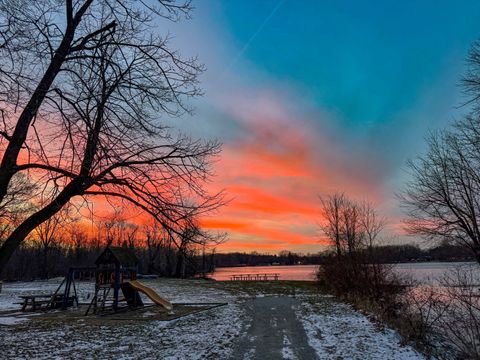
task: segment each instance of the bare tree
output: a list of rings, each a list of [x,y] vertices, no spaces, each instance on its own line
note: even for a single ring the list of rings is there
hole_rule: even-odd
[[[83,24],[84,36],[70,44],[70,48],[79,49],[65,55],[63,60],[68,62],[68,67],[58,68],[63,72],[61,84],[50,84],[43,96],[47,109],[41,117],[48,127],[34,127],[34,142],[26,145],[29,152],[29,161],[13,167],[18,171],[28,171],[44,185],[42,197],[51,199],[49,203],[31,215],[10,234],[0,249],[0,272],[16,248],[34,228],[51,217],[73,199],[84,199],[94,196],[103,196],[118,207],[125,203],[136,206],[152,216],[170,233],[178,234],[191,223],[191,219],[218,207],[222,202],[221,194],[211,196],[203,188],[203,183],[209,179],[211,160],[221,149],[218,143],[193,140],[185,136],[172,134],[171,130],[158,121],[159,114],[178,115],[190,110],[184,104],[184,99],[200,94],[197,84],[197,76],[203,69],[195,59],[182,59],[179,54],[167,48],[167,39],[153,36],[149,31],[150,14],[133,8],[129,2],[118,6],[119,0],[102,2],[90,10],[88,18],[93,20]],[[160,1],[171,17],[186,9],[187,4],[177,5],[172,1]],[[5,159],[15,147],[11,139],[18,139],[13,132],[3,155]],[[0,171],[9,171],[10,159]]]
[[[42,256],[41,267],[41,278],[48,278],[50,266],[49,261],[49,253],[54,247],[59,245],[64,242],[64,237],[67,224],[71,223],[69,210],[67,206],[35,228],[32,240],[40,247]]]
[[[187,274],[187,264],[192,261],[199,251],[204,251],[207,246],[213,247],[221,243],[225,240],[225,234],[215,234],[201,229],[196,219],[192,219],[183,229],[179,235],[177,241],[178,245],[177,252],[177,260],[175,273],[174,275],[178,277],[185,278]]]
[[[362,233],[363,233],[365,245],[370,249],[378,245],[379,237],[381,233],[385,228],[387,224],[387,217],[380,215],[371,202],[367,201],[364,201],[359,205],[360,209],[360,216],[359,220]]]
[[[0,203],[7,193],[8,185],[13,175],[18,172],[17,163],[22,147],[28,146],[27,137],[34,119],[48,117],[50,110],[48,106],[41,108],[48,96],[53,102],[61,100],[62,89],[68,92],[68,88],[64,88],[61,73],[68,74],[79,59],[85,57],[95,57],[96,51],[116,40],[111,35],[120,32],[129,32],[146,27],[152,13],[165,18],[176,20],[183,14],[188,14],[191,7],[188,0],[182,3],[178,3],[172,0],[158,0],[157,4],[140,6],[124,0],[104,0],[100,1],[88,0],[66,0],[65,4],[52,0],[40,0],[28,2],[12,0],[1,0],[0,5],[0,90],[2,109],[3,128],[0,132],[6,145],[0,165]],[[118,46],[137,46],[141,38],[137,36],[130,39],[122,38],[123,43],[117,42]],[[103,16],[106,8],[110,9],[109,16]]]
[[[361,226],[361,218],[362,216],[360,207],[357,203],[353,201],[348,199],[345,204],[342,212],[343,232],[343,236],[349,253],[353,253],[361,247],[364,239],[364,234],[363,230]]]
[[[321,198],[324,217],[322,227],[323,232],[329,237],[336,249],[336,253],[327,255],[324,259],[317,275],[321,283],[336,294],[351,300],[366,299],[387,307],[395,304],[396,300],[394,298],[401,290],[400,284],[391,266],[382,263],[375,248],[378,247],[381,233],[386,225],[386,218],[379,215],[373,204],[367,201],[360,202],[350,199],[343,194],[336,193],[324,199]]]
[[[133,223],[127,221],[126,213],[123,208],[115,208],[108,218],[107,220],[100,221],[98,222],[99,230],[99,237],[104,237],[106,245],[121,246],[127,246],[134,248],[137,242],[137,235],[140,227]]]
[[[468,247],[480,264],[480,121],[480,42],[476,42],[472,47],[468,59],[469,68],[463,80],[463,88],[469,99],[466,103],[472,106],[471,112],[446,130],[432,133],[427,139],[428,150],[425,154],[408,162],[408,167],[411,173],[411,179],[407,184],[404,191],[400,195],[400,199],[408,217],[406,221],[406,226],[410,233],[422,236],[431,240],[453,242]]]
[[[322,231],[332,242],[335,247],[338,256],[346,252],[352,253],[364,245],[365,236],[370,236],[372,241],[382,229],[376,229],[376,227],[382,228],[375,217],[376,213],[371,204],[367,202],[360,204],[348,198],[342,193],[336,193],[325,198],[320,197],[322,208],[323,223],[321,226]]]
[[[172,247],[171,242],[169,234],[157,222],[153,221],[153,222],[149,224],[144,226],[142,230],[145,235],[146,239],[146,245],[148,257],[147,268],[147,273],[155,273],[159,271],[156,265],[162,251],[164,252]]]
[[[77,265],[79,264],[82,250],[84,250],[93,244],[89,244],[90,239],[87,232],[82,228],[78,222],[74,222],[66,225],[66,232],[68,235],[68,243],[73,251],[75,264]]]
[[[480,230],[479,226],[480,200],[480,119],[470,116],[456,123],[454,128],[444,131],[432,133],[427,140],[428,148],[427,154],[407,163],[411,173],[411,179],[400,196],[401,203],[408,217],[405,221],[406,227],[409,232],[436,241],[447,241],[456,243],[467,247],[471,250],[478,262],[480,262]]]
[[[324,198],[320,197],[322,208],[322,215],[325,221],[321,228],[324,234],[331,240],[335,247],[337,255],[341,254],[344,247],[342,230],[343,216],[343,210],[347,201],[346,196],[342,193],[337,193]]]

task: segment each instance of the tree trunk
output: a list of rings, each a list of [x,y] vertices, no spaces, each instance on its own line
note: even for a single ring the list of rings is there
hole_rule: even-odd
[[[475,245],[473,249],[476,261],[480,264],[480,245],[476,246]]]
[[[0,248],[0,273],[2,273],[11,257],[17,248],[33,229],[48,219],[62,209],[62,208],[73,196],[80,195],[83,191],[78,180],[72,180],[53,201],[46,206],[29,217],[13,231]]]
[[[184,250],[180,248],[177,253],[177,261],[175,275],[176,277],[185,278],[186,276],[186,259],[185,252]]]
[[[66,58],[74,36],[74,28],[67,28],[65,35],[44,75],[35,90],[26,106],[20,115],[10,141],[4,153],[0,167],[0,202],[2,201],[7,192],[8,186],[11,179],[16,172],[15,168],[19,153],[26,139],[29,127],[53,82]]]
[[[43,258],[42,265],[43,269],[41,269],[41,277],[44,279],[48,280],[48,275],[49,277],[48,270],[48,250],[49,250],[48,246],[44,246],[43,251]]]

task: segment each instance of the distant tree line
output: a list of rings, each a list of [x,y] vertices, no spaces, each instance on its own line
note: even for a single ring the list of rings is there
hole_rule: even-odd
[[[55,245],[45,250],[39,247],[25,244],[16,251],[3,273],[3,278],[10,281],[19,280],[27,280],[46,279],[65,276],[70,267],[81,267],[94,266],[94,262],[104,248],[95,246],[78,248]],[[211,256],[207,255],[203,257],[201,250],[191,250],[182,261],[176,248],[161,247],[155,250],[156,254],[152,259],[151,249],[143,248],[133,248],[139,260],[138,274],[153,274],[164,277],[189,277],[204,273],[212,270],[211,263]],[[90,275],[85,272],[85,276]]]
[[[383,245],[373,246],[371,250],[379,263],[401,263],[412,262],[435,261],[474,261],[475,259],[468,248],[459,245],[443,244],[432,248],[422,249],[418,245],[410,244],[405,245]],[[330,256],[331,251],[326,251],[314,254],[302,254],[286,251],[282,251],[278,254],[243,253],[239,252],[231,253],[218,253],[213,255],[213,266],[219,267],[284,265],[318,265],[324,263],[325,259]]]
[[[88,229],[65,208],[64,210],[38,226],[25,242],[14,252],[10,261],[0,274],[0,278],[15,280],[45,279],[65,275],[69,267],[86,267],[93,266],[96,258],[107,245],[127,247],[134,250],[139,260],[139,273],[154,274],[161,276],[186,278],[201,273],[212,271],[213,265],[211,253],[224,239],[224,234],[215,234],[202,230],[195,222],[191,222],[192,226],[185,229],[179,234],[175,235],[169,232],[156,222],[152,222],[141,226],[124,220],[122,212],[115,213],[109,220],[94,222]],[[4,241],[0,238],[0,244]]]
[[[468,248],[460,245],[450,244],[445,243],[432,248],[423,249],[416,245],[386,245],[373,247],[372,251],[377,259],[382,263],[402,263],[411,262],[434,261],[448,261],[452,262],[457,261],[475,261],[475,257],[471,253]]]
[[[233,253],[223,253],[215,254],[213,262],[216,267],[254,266],[279,265],[300,265],[320,264],[322,255],[320,254],[309,254],[305,255],[287,251],[281,251],[278,255],[274,254],[261,254],[256,252],[248,253],[235,252]]]
[[[139,230],[131,229],[123,234],[119,241],[115,240],[111,244],[132,247],[139,259],[139,274],[153,274],[163,277],[189,277],[200,276],[213,271],[218,267],[289,265],[318,265],[324,263],[332,252],[327,251],[315,254],[302,254],[286,251],[282,251],[278,254],[243,253],[239,252],[231,253],[217,253],[213,247],[187,246],[187,250],[182,253],[177,247],[170,244],[165,239],[161,241],[149,234]],[[93,266],[95,260],[111,238],[106,238],[102,241],[90,239],[83,232],[78,230],[71,235],[73,239],[67,243],[59,242],[55,240],[49,243],[42,242],[39,238],[33,239],[23,244],[14,254],[9,264],[2,274],[2,278],[9,280],[22,280],[43,279],[64,276],[70,267]],[[397,263],[431,261],[475,261],[469,249],[456,245],[443,244],[429,249],[423,249],[416,245],[388,245],[372,247],[375,257],[381,263]],[[131,234],[134,230],[141,233],[132,241]]]

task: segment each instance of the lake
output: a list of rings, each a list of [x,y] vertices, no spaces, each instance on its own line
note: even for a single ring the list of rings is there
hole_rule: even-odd
[[[272,274],[276,273],[280,274],[279,280],[297,280],[314,281],[318,265],[294,265],[290,266],[256,266],[234,267],[217,268],[211,277],[216,280],[230,280],[231,275],[262,274]],[[457,268],[467,268],[480,269],[476,262],[427,262],[425,263],[410,263],[394,264],[394,269],[400,274],[409,276],[418,281],[424,283],[435,283],[443,277],[447,273]]]
[[[399,274],[408,276],[424,284],[437,284],[448,274],[452,275],[457,270],[466,270],[468,271],[473,270],[476,275],[477,279],[480,279],[480,266],[475,262],[426,262],[424,263],[409,263],[395,264],[394,268]]]
[[[318,265],[303,265],[281,266],[275,266],[256,266],[234,267],[217,268],[211,277],[216,280],[230,280],[231,276],[232,275],[261,274],[272,274],[276,273],[280,274],[279,280],[300,280],[315,281],[315,273],[318,269]]]

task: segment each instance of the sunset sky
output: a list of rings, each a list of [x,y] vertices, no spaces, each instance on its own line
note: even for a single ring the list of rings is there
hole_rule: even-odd
[[[423,139],[428,130],[444,126],[461,113],[462,94],[458,85],[465,68],[465,58],[472,42],[480,36],[480,1],[460,1],[463,6],[452,6],[452,1],[308,1],[278,0],[246,1],[242,0],[216,1],[196,1],[192,20],[175,24],[162,24],[161,28],[170,31],[175,36],[171,44],[186,55],[197,55],[208,69],[201,79],[206,94],[194,103],[196,110],[194,116],[174,121],[175,125],[196,137],[218,138],[224,143],[223,152],[216,166],[216,177],[210,186],[213,190],[225,188],[231,203],[202,222],[206,228],[229,232],[229,240],[220,251],[245,251],[276,252],[284,249],[303,252],[316,252],[323,249],[319,230],[320,210],[318,196],[341,190],[355,198],[372,200],[390,218],[387,236],[399,236],[396,241],[409,241],[401,236],[401,213],[395,196],[406,179],[405,160],[424,150]]]

